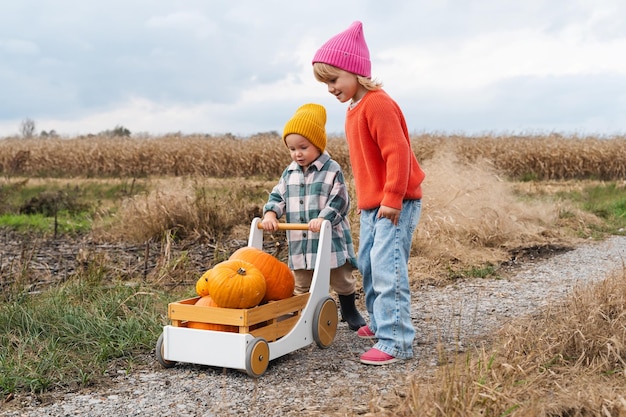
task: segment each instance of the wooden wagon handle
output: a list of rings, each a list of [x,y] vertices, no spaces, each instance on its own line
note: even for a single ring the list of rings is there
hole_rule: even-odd
[[[309,228],[308,224],[290,223],[278,223],[278,229],[281,230],[309,230]],[[256,225],[258,229],[262,229],[262,226],[260,222]]]

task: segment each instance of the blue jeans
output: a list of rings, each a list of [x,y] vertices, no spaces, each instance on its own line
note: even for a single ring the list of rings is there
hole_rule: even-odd
[[[415,331],[411,318],[411,297],[408,274],[408,260],[412,242],[412,238],[421,214],[421,200],[405,200],[403,204],[397,227],[387,218],[377,218],[378,209],[362,210],[360,216],[360,237],[358,255],[358,266],[362,275],[366,306],[370,319],[370,328],[378,340],[374,348],[401,359],[407,359],[413,356],[412,346],[415,336]]]

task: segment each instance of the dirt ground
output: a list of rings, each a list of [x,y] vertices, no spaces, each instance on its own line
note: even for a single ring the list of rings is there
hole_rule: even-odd
[[[112,279],[123,280],[132,280],[143,279],[158,283],[170,289],[180,286],[194,284],[199,276],[218,260],[226,258],[237,249],[247,245],[247,240],[243,238],[236,238],[217,243],[196,241],[176,242],[148,242],[142,245],[120,242],[116,243],[97,241],[88,236],[74,236],[44,237],[4,230],[0,231],[0,286],[5,287],[19,280],[32,292],[41,290],[47,285],[64,281],[93,265],[103,268]],[[504,274],[522,264],[546,258],[569,250],[574,246],[560,245],[546,245],[517,249],[511,252],[509,260],[501,264],[498,270],[498,274]],[[281,258],[286,258],[286,244],[283,236],[278,236],[265,242],[265,250]]]

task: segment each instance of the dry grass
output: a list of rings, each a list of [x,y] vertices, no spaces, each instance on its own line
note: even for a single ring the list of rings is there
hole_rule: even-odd
[[[492,161],[495,168],[513,178],[544,180],[565,179],[582,179],[591,178],[601,180],[617,179],[626,177],[626,138],[568,137],[555,134],[545,136],[487,137],[458,141],[457,152],[469,161],[484,159]]]
[[[201,178],[163,178],[155,180],[150,193],[137,195],[124,201],[114,219],[103,217],[94,224],[94,236],[99,239],[142,243],[148,241],[159,241],[167,235],[177,240],[193,240],[212,241],[242,237],[239,233],[242,225],[247,233],[251,219],[262,215],[262,207],[273,184],[261,181],[253,181],[236,178],[218,180]]]
[[[410,268],[415,281],[446,279],[452,274],[472,268],[489,265],[495,267],[511,258],[511,251],[532,246],[567,245],[572,243],[580,229],[599,220],[553,198],[529,200],[522,199],[513,183],[500,179],[492,165],[486,162],[471,164],[459,161],[454,155],[440,153],[423,164],[428,176],[425,181],[422,217],[415,235]],[[218,179],[199,177],[189,178],[155,178],[149,181],[152,192],[125,200],[113,219],[105,217],[94,225],[94,233],[99,239],[142,243],[148,240],[158,241],[168,234],[179,240],[200,238],[210,240],[245,238],[250,221],[256,216],[260,216],[268,195],[276,180],[257,180],[241,178]],[[350,217],[355,243],[358,247],[359,224],[356,208],[352,207]],[[565,208],[570,215],[566,220],[573,223],[571,234],[563,233],[561,213]],[[347,175],[349,188],[353,194],[353,180]]]
[[[626,395],[624,391],[624,377],[626,370],[626,268],[614,272],[605,280],[591,287],[578,287],[561,305],[554,305],[532,317],[526,317],[510,323],[495,337],[489,348],[480,348],[451,360],[449,365],[441,367],[431,380],[416,379],[410,384],[409,395],[388,415],[401,416],[570,416],[626,416]]]
[[[574,233],[563,233],[561,213],[565,210],[573,216],[567,220],[574,222],[573,229],[577,232],[591,223],[599,223],[598,219],[554,198],[530,199],[520,197],[519,191],[513,183],[503,180],[489,161],[481,160],[471,164],[459,161],[455,154],[440,153],[423,164],[427,176],[423,186],[424,192],[422,215],[414,240],[411,264],[412,275],[417,279],[429,279],[470,268],[490,265],[496,267],[501,263],[510,259],[511,252],[522,248],[552,245],[569,245],[576,240]]]
[[[426,172],[422,217],[415,236],[410,269],[415,280],[438,280],[477,267],[495,267],[510,258],[512,251],[531,246],[568,245],[577,236],[588,236],[590,227],[600,221],[556,198],[550,187],[562,186],[565,180],[510,182],[510,176],[533,176],[538,178],[624,175],[626,138],[565,138],[554,135],[531,137],[469,137],[422,134],[413,136],[414,149]],[[0,168],[6,177],[22,175],[32,181],[39,176],[92,180],[105,178],[132,181],[139,177],[152,191],[124,200],[119,208],[100,207],[93,233],[101,239],[139,243],[162,240],[166,236],[179,240],[200,239],[216,240],[242,237],[253,217],[259,214],[269,192],[290,158],[278,135],[270,133],[245,138],[201,136],[169,136],[150,138],[82,137],[67,139],[0,139]],[[346,144],[342,138],[329,138],[328,151],[344,168],[352,197],[354,190]],[[358,246],[358,217],[353,206],[350,216],[355,242]]]
[[[140,139],[99,137],[66,139],[25,139],[0,141],[0,169],[6,177],[15,175],[53,177],[57,176],[106,177],[187,176],[201,176],[221,178],[263,176],[276,177],[289,161],[289,155],[283,146],[279,136],[261,135],[255,137],[240,139],[231,137],[191,136],[170,136]]]
[[[203,176],[223,178],[234,177],[258,177],[273,178],[279,175],[290,158],[277,134],[267,133],[244,138],[230,136],[190,135],[173,135],[151,138],[104,137],[98,136],[61,139],[0,139],[0,172],[6,177],[18,176],[39,177],[134,177],[157,176]],[[592,178],[606,180],[626,177],[626,138],[564,137],[557,135],[531,136],[499,136],[467,137],[455,135],[420,134],[412,137],[414,150],[420,161],[425,162],[441,152],[453,153],[462,161],[473,163],[482,160],[488,160],[500,174],[508,177],[543,180]],[[328,140],[328,151],[347,171],[350,165],[345,140],[334,137]]]
[[[433,281],[446,280],[451,276],[476,267],[490,266],[495,267],[511,258],[511,252],[528,247],[554,245],[571,245],[589,224],[599,223],[598,219],[548,195],[533,200],[521,198],[518,184],[505,181],[499,176],[491,163],[485,161],[469,164],[448,153],[439,153],[423,164],[427,177],[425,181],[422,217],[415,235],[410,268],[414,281],[428,280]],[[201,238],[211,240],[244,238],[253,217],[261,215],[262,208],[276,180],[236,178],[170,177],[150,180],[152,192],[125,200],[114,218],[96,222],[93,233],[101,239],[142,243],[148,240],[158,241],[168,234],[179,240]],[[355,206],[349,214],[356,246],[358,245],[359,224]],[[347,171],[349,189],[354,197],[353,181]],[[570,222],[571,233],[564,233],[564,222]]]

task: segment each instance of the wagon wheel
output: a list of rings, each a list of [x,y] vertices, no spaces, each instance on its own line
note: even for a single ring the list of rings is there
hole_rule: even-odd
[[[163,340],[164,338],[163,333],[161,333],[156,343],[156,357],[158,362],[165,368],[171,368],[175,366],[177,362],[167,360],[163,358],[164,351]]]
[[[269,346],[265,339],[261,338],[254,338],[246,348],[246,358],[245,369],[248,375],[255,378],[263,375],[267,368],[269,363]]]
[[[337,305],[332,297],[328,296],[321,301],[320,301],[315,310],[312,327],[313,338],[318,346],[323,349],[328,348],[334,340],[338,323]]]

